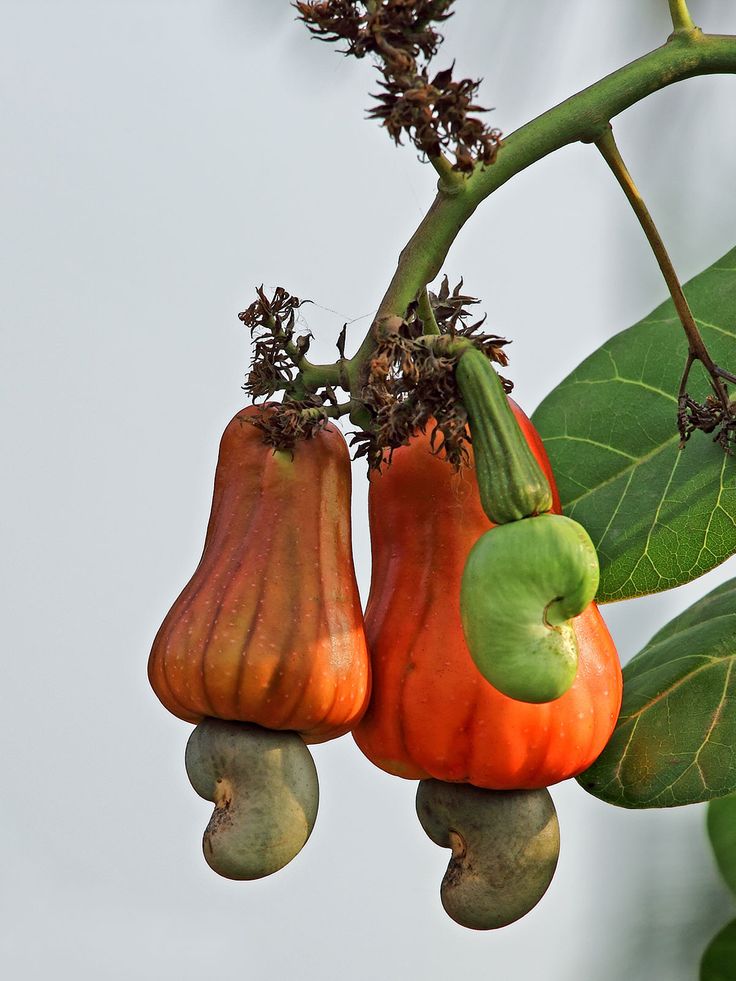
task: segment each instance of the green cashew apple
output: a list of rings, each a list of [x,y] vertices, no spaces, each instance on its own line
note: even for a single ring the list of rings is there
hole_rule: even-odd
[[[516,700],[537,703],[551,701],[563,695],[572,685],[577,672],[578,646],[570,619],[582,613],[595,597],[599,579],[599,567],[595,549],[585,529],[572,519],[549,513],[497,526],[481,536],[471,550],[462,576],[460,601],[462,623],[468,649],[480,672],[499,691]]]

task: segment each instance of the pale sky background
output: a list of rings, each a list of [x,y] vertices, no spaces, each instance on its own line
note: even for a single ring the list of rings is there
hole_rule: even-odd
[[[571,783],[552,789],[560,819],[563,851],[552,887],[530,916],[501,932],[476,933],[457,927],[442,911],[437,890],[449,855],[428,840],[414,816],[415,786],[372,768],[347,738],[314,749],[321,786],[320,812],[312,839],[291,866],[260,883],[233,883],[208,870],[199,843],[211,808],[190,789],[182,761],[190,727],[167,714],[147,687],[146,660],[155,630],[201,554],[220,432],[241,405],[249,339],[237,319],[258,284],[281,285],[320,304],[305,311],[316,359],[328,359],[342,321],[365,317],[348,330],[349,354],[362,336],[403,245],[433,197],[435,174],[362,117],[377,80],[369,63],[343,59],[329,46],[312,42],[285,0],[0,0],[0,319],[2,323],[2,505],[3,625],[0,967],[5,977],[88,981],[194,981],[203,977],[320,981],[481,979],[567,981],[677,981],[695,978],[701,948],[736,911],[719,880],[705,841],[703,808],[634,813],[607,807]],[[665,289],[637,225],[594,148],[577,145],[554,155],[512,181],[481,207],[450,253],[446,272],[484,300],[491,328],[511,337],[516,397],[528,411],[587,353],[660,303]],[[563,0],[459,0],[437,67],[457,58],[458,74],[484,76],[481,102],[497,107],[491,120],[507,132],[588,83],[664,41],[669,29],[666,0]],[[736,245],[736,78],[709,77],[671,87],[625,114],[615,125],[619,143],[685,279]],[[678,611],[736,572],[732,562],[680,591],[604,609],[624,661]],[[355,555],[364,595],[369,576],[364,470],[355,467]],[[692,0],[692,12],[706,30],[736,33],[736,3]]]

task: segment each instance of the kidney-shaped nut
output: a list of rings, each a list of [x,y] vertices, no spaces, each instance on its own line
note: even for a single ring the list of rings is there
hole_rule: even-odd
[[[432,779],[420,781],[416,802],[418,817],[427,835],[438,845],[452,849],[452,855],[441,886],[441,900],[447,914],[462,926],[478,930],[494,929],[505,926],[524,916],[539,902],[552,880],[559,855],[559,827],[553,802],[546,789],[526,791],[496,791],[480,789],[468,784],[451,784]]]
[[[269,875],[287,865],[304,846],[313,828],[317,813],[319,794],[316,769],[310,753],[300,736],[294,732],[269,730],[252,724],[207,718],[194,729],[187,744],[185,761],[187,773],[194,789],[202,797],[215,803],[215,808],[203,837],[204,858],[215,872],[230,879],[254,879]]]

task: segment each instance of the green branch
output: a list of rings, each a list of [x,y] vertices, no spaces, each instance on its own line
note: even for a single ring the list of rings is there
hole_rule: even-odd
[[[440,179],[438,185],[439,190],[447,194],[454,194],[456,190],[462,187],[466,178],[464,174],[454,169],[452,164],[442,153],[437,156],[428,155],[428,159],[430,163],[436,171]]]
[[[339,418],[350,413],[359,406],[351,399],[349,402],[340,404],[312,407],[301,410],[301,416],[306,419],[319,419],[324,417],[333,418]]]
[[[692,19],[687,6],[687,0],[669,0],[670,12],[675,32],[689,32],[697,29]]]
[[[606,128],[611,118],[655,92],[671,84],[698,75],[736,72],[736,37],[697,34],[675,35],[664,45],[607,76],[526,124],[505,138],[494,165],[477,168],[470,178],[452,194],[438,193],[427,214],[401,253],[396,271],[382,300],[373,327],[347,366],[352,392],[357,395],[363,366],[370,357],[375,344],[374,331],[376,325],[390,316],[402,316],[417,293],[437,276],[458,233],[482,201],[517,174],[554,151],[577,141],[593,142]]]
[[[293,360],[300,373],[305,389],[313,391],[325,385],[346,388],[346,376],[343,370],[343,362],[328,364],[315,364],[302,357]]]
[[[495,162],[488,167],[478,166],[470,177],[449,191],[440,180],[440,190],[423,220],[400,254],[396,271],[381,302],[370,330],[355,355],[343,363],[342,379],[354,397],[359,397],[364,367],[374,351],[377,328],[392,317],[403,317],[410,303],[439,273],[455,238],[481,202],[513,177],[554,151],[578,141],[595,142],[606,130],[611,119],[648,96],[676,82],[705,74],[736,74],[736,37],[691,32],[673,34],[667,43],[598,81],[532,120],[504,139]],[[323,367],[334,378],[334,366],[310,365],[312,379],[317,379]]]

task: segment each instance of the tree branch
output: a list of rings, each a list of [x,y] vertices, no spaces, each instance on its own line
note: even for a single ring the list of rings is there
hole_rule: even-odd
[[[689,32],[697,29],[690,15],[687,4],[687,0],[669,0],[669,5],[673,26],[675,32]]]
[[[452,194],[457,189],[461,187],[466,179],[466,175],[459,171],[455,170],[451,162],[442,154],[437,156],[428,154],[427,158],[437,173],[440,179],[438,185],[439,190],[447,194]]]
[[[468,180],[452,194],[439,192],[425,217],[401,253],[396,271],[382,300],[372,327],[358,351],[346,365],[352,393],[358,395],[363,367],[370,357],[375,345],[375,327],[390,316],[402,316],[420,289],[436,278],[458,233],[482,201],[517,174],[552,152],[577,141],[595,141],[607,127],[611,118],[662,88],[693,76],[736,72],[736,36],[706,35],[699,33],[674,34],[666,44],[607,76],[526,124],[504,139],[495,163],[487,167],[478,166]]]
[[[378,328],[392,317],[403,317],[409,305],[438,274],[458,233],[482,201],[519,173],[551,153],[574,142],[597,142],[608,130],[611,119],[656,91],[688,78],[709,74],[736,74],[736,36],[703,34],[696,30],[672,34],[667,43],[605,77],[540,115],[505,138],[492,165],[478,165],[470,176],[449,187],[440,179],[438,193],[424,218],[400,254],[396,270],[382,299],[370,329],[353,357],[335,364],[307,364],[305,373],[310,390],[326,383],[340,385],[359,400],[365,367],[375,348]]]

